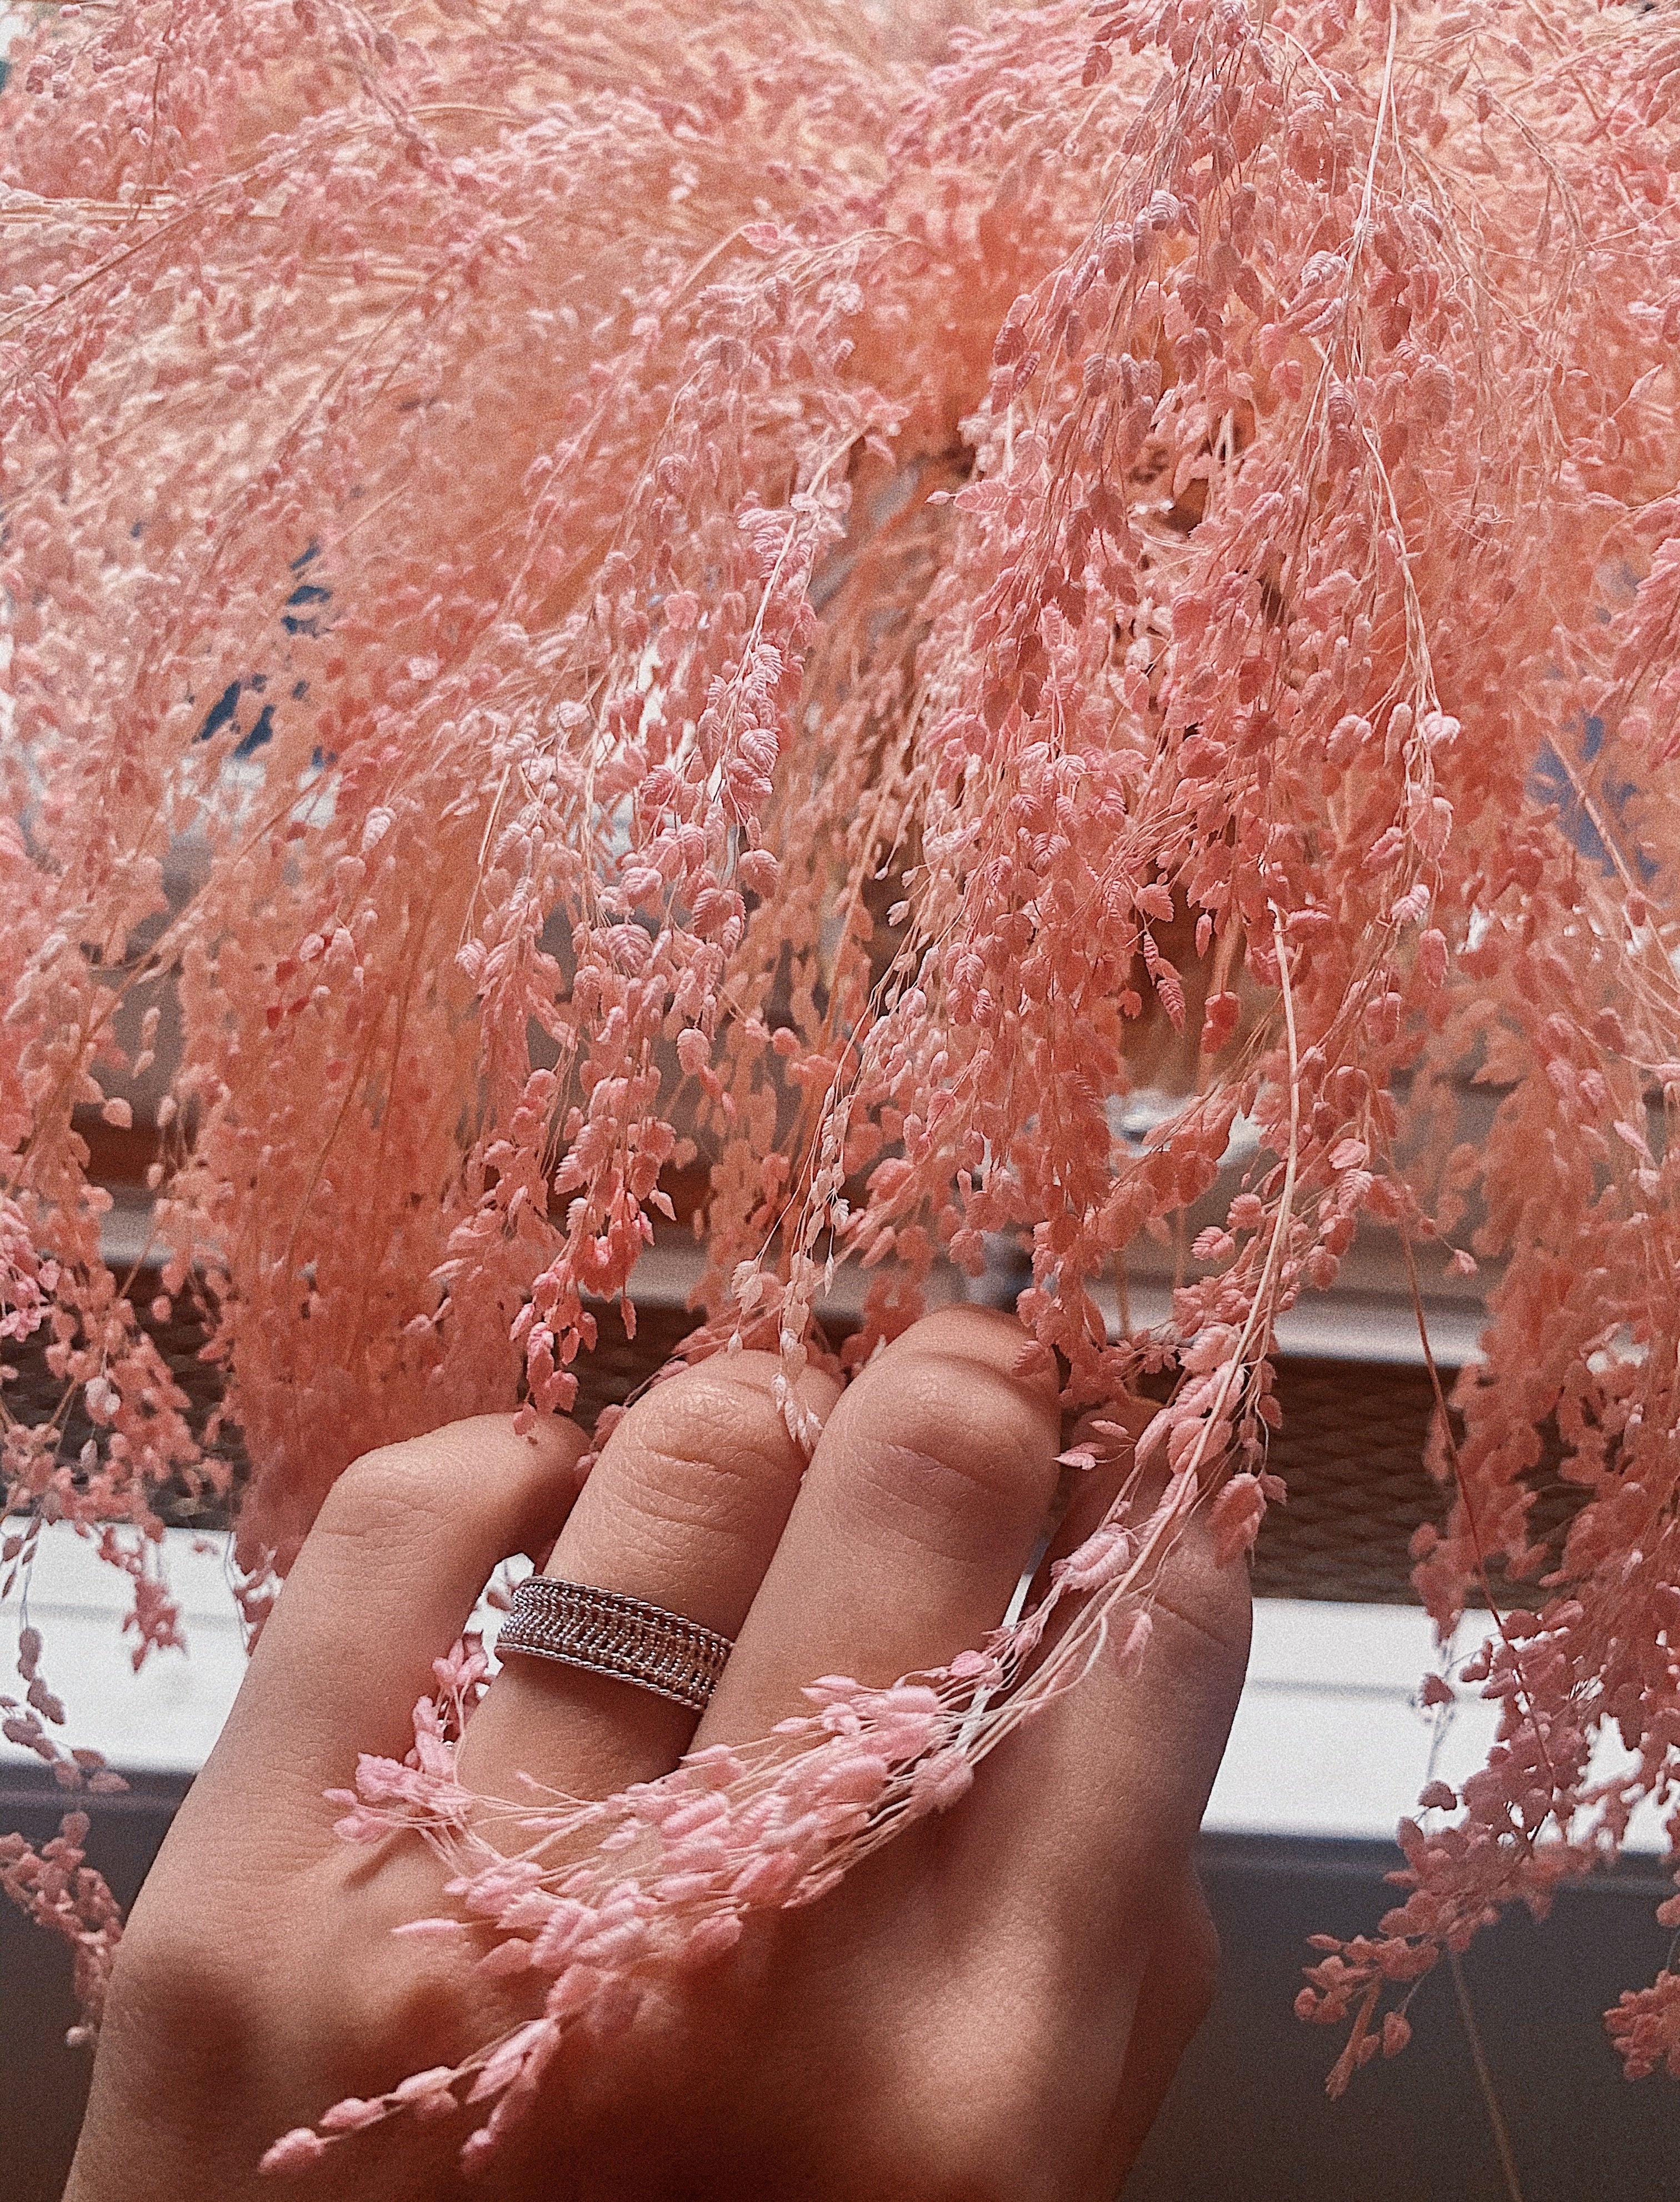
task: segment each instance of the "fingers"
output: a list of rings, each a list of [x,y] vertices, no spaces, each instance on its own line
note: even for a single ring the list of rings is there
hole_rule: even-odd
[[[720,1356],[651,1390],[612,1434],[545,1567],[548,1575],[639,1597],[733,1639],[741,1628],[793,1509],[805,1466],[774,1394],[780,1359],[766,1353]],[[601,1796],[674,1767],[694,1733],[694,1713],[630,1684],[536,1657],[510,1657],[471,1724],[459,1759],[463,1780],[482,1793],[516,1799],[518,1772],[576,1796]],[[840,1390],[830,1377],[808,1369],[797,1387],[801,1402],[822,1419]]]
[[[801,1705],[800,1687],[824,1673],[842,1672],[876,1686],[946,1660],[997,1626],[1039,1535],[1056,1485],[1058,1416],[1054,1379],[1017,1377],[1024,1334],[1013,1318],[963,1305],[924,1318],[870,1363],[834,1410],[697,1741],[749,1740]]]
[[[1247,1569],[1240,1563],[1219,1568],[1204,1513],[1193,1516],[1162,1573],[1151,1603],[1152,1632],[1141,1657],[1123,1662],[1111,1639],[1078,1680],[1019,1727],[985,1763],[961,1826],[965,1875],[1005,1877],[1030,1828],[1033,1892],[1043,1929],[1107,1979],[1139,1981],[1161,1927],[1159,1891],[1182,1878],[1227,1739],[1245,1674],[1251,1616]]]
[[[930,1831],[943,1838],[943,1864],[954,1886],[987,1892],[971,1928],[978,1952],[970,2004],[988,2009],[1007,1993],[1028,1998],[1045,2081],[1033,2099],[1054,2103],[1053,2074],[1076,2068],[1088,2077],[1082,2099],[1097,2118],[1044,2134],[1043,2146],[1089,2162],[1092,2176],[1070,2191],[1111,2193],[1147,2129],[1208,2000],[1217,1948],[1190,1872],[1192,1847],[1229,1729],[1246,1668],[1249,1625],[1248,1572],[1241,1563],[1218,1568],[1204,1510],[1192,1517],[1163,1571],[1152,1605],[1152,1631],[1141,1658],[1123,1663],[1111,1641],[1076,1683],[1009,1736],[985,1762],[962,1809]],[[1023,1987],[1030,1961],[1040,1986]]]
[[[1247,1569],[1242,1563],[1218,1565],[1205,1500],[1188,1517],[1147,1597],[1150,1634],[1141,1660],[1127,1665],[1106,1652],[1052,1716],[1065,1733],[1066,1774],[1082,1805],[1113,1842],[1116,1865],[1126,1869],[1188,1857],[1218,1769],[1246,1675],[1252,1616]],[[1069,1611],[1062,1626],[1076,1628],[1088,1610],[1082,1602]],[[1147,1513],[1157,1495],[1146,1487],[1134,1509]],[[1123,1610],[1114,1623],[1116,1636],[1124,1636],[1129,1617]]]
[[[1246,1672],[1253,1612],[1247,1565],[1218,1565],[1210,1522],[1211,1494],[1203,1494],[1181,1523],[1153,1580],[1139,1584],[1151,1634],[1141,1663],[1123,1667],[1106,1652],[1068,1702],[1076,1752],[1090,1752],[1088,1765],[1155,1775],[1147,1754],[1171,1749],[1173,1779],[1147,1783],[1148,1811],[1128,1814],[1129,1840],[1135,1846],[1153,1843],[1169,1853],[1187,1847],[1197,1830],[1223,1753]],[[1129,1445],[1082,1475],[1035,1590],[1048,1589],[1052,1563],[1078,1548],[1123,1498],[1120,1519],[1135,1524],[1148,1519],[1164,1495],[1167,1478],[1158,1469],[1138,1477]],[[1081,1598],[1069,1602],[1052,1619],[1046,1646],[1054,1652],[1070,1634],[1089,1627],[1091,1604]],[[1102,1417],[1137,1434],[1153,1413],[1147,1403],[1129,1399]],[[1123,1640],[1140,1609],[1133,1601],[1111,1616],[1111,1634]]]
[[[431,1664],[458,1636],[497,1563],[518,1550],[539,1550],[555,1536],[575,1494],[575,1469],[587,1440],[569,1422],[542,1422],[528,1438],[515,1435],[511,1416],[475,1417],[365,1456],[344,1472],[327,1497],[259,1640],[237,1699],[192,1795],[199,1810],[223,1796],[248,1799],[253,1793],[298,1810],[304,1825],[324,1830],[332,1816],[320,1793],[347,1782],[361,1751],[402,1757],[413,1744],[412,1706],[434,1687]]]

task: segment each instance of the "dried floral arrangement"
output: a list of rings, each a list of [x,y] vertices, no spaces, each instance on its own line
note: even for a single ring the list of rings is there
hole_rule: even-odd
[[[162,1299],[203,1301],[253,1469],[238,1528],[253,1623],[339,1469],[374,1445],[472,1410],[565,1411],[603,1300],[623,1296],[677,1168],[703,1169],[705,1270],[689,1353],[778,1344],[789,1373],[829,1348],[814,1313],[837,1263],[874,1271],[850,1364],[912,1319],[935,1260],[977,1272],[994,1233],[1030,1251],[1023,1351],[1060,1369],[1069,1410],[1100,1410],[1148,1376],[1175,1379],[1136,1455],[1168,1482],[1147,1520],[1099,1530],[1016,1624],[939,1674],[881,1692],[830,1681],[795,1729],[608,1803],[530,1814],[566,1862],[492,1852],[451,1769],[484,1657],[457,1646],[406,1764],[364,1760],[344,1833],[415,1827],[456,1864],[463,1913],[501,1924],[494,1963],[551,1982],[543,2016],[467,2067],[335,2111],[272,2153],[306,2163],[338,2132],[471,2087],[489,2155],[567,2028],[622,2024],[647,1969],[726,1948],[752,1907],[809,1899],[905,1822],[958,1798],[977,1758],[1091,1656],[1136,1656],[1163,1551],[1200,1503],[1237,1551],[1281,1491],[1267,1464],[1273,1322],[1332,1280],[1363,1222],[1398,1233],[1410,1265],[1492,1263],[1483,1352],[1436,1423],[1443,1522],[1418,1528],[1416,1584],[1444,1634],[1479,1587],[1493,1618],[1461,1680],[1502,1707],[1487,1769],[1402,1827],[1408,1891],[1374,1936],[1327,1946],[1299,2007],[1347,2031],[1331,2085],[1406,2037],[1412,1987],[1487,1921],[1612,1857],[1641,1799],[1680,1845],[1680,1344],[1677,858],[1680,28],[1672,12],[1571,0],[1061,0],[1022,14],[732,0],[694,9],[480,0],[136,0],[48,13],[15,53],[0,133],[4,813],[0,827],[0,1336],[35,1335],[97,1432],[80,1451],[3,1408],[9,1589],[51,1522],[133,1575],[138,1659],[176,1639],[151,1534],[165,1483],[222,1476],[110,1266],[76,1110],[121,1124],[167,1013],[181,1028],[154,1176]],[[79,1944],[91,2010],[115,1928],[75,1823],[44,1859],[9,1840],[6,1887]],[[1113,1331],[1093,1294],[1216,1189],[1166,1324]],[[1680,2071],[1680,1974],[1665,1969],[1609,2016],[1630,2072]],[[1116,1128],[1145,1030],[1183,1030],[1186,1091],[1144,1138]],[[1560,1551],[1531,1536],[1532,1470],[1549,1421],[1584,1499]],[[34,1639],[5,1731],[80,1781],[65,1750]],[[1499,1096],[1486,1140],[1453,1142],[1453,1093],[1472,1076]],[[1629,1754],[1610,1781],[1588,1765],[1606,1724]],[[1035,1664],[1052,1608],[1077,1620]]]

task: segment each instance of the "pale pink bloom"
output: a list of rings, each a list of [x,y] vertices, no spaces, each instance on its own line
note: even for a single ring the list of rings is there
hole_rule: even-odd
[[[832,1677],[771,1736],[602,1805],[521,1793],[538,1877],[508,1876],[452,1764],[487,1669],[470,1644],[441,1663],[405,1761],[363,1759],[340,1831],[415,1830],[451,1860],[451,1897],[578,2001],[466,2075],[494,2111],[467,2153],[490,2158],[566,2027],[624,2025],[644,1975],[723,1948],[750,1905],[810,1901],[910,1817],[955,1803],[986,1751],[1100,1657],[1141,1657],[1155,1581],[1196,1505],[1235,1554],[1274,1501],[1272,1328],[1376,1226],[1416,1264],[1488,1278],[1487,1329],[1431,1440],[1444,1504],[1414,1540],[1415,1582],[1447,1640],[1471,1596],[1535,1584],[1455,1681],[1498,1705],[1498,1753],[1405,1843],[1406,1891],[1378,1933],[1320,1951],[1302,2005],[1349,2032],[1335,2083],[1401,2038],[1406,1985],[1491,1917],[1614,1853],[1636,1804],[1676,1782],[1674,1416],[1676,1173],[1663,1130],[1680,1078],[1671,942],[1680,848],[1680,435],[1665,382],[1680,333],[1674,34],[1636,12],[1503,0],[1464,12],[1063,0],[946,35],[946,11],[726,4],[649,41],[635,13],[543,0],[504,38],[447,9],[385,40],[337,9],[148,1],[44,24],[16,44],[0,149],[8,204],[0,933],[0,1344],[38,1351],[65,1412],[27,1424],[1,1403],[9,1597],[25,1586],[42,1523],[68,1523],[128,1579],[135,1663],[182,1640],[156,1552],[159,1494],[230,1483],[102,1249],[98,1141],[148,1141],[158,1320],[202,1300],[249,1461],[233,1595],[253,1639],[333,1476],[364,1451],[472,1410],[567,1411],[598,1316],[695,1186],[707,1263],[682,1363],[748,1345],[781,1353],[789,1432],[815,1440],[791,1387],[811,1362],[852,1371],[915,1319],[936,1260],[976,1273],[999,1241],[1029,1261],[1020,1363],[1097,1410],[1171,1372],[1117,1506],[1015,1628],[886,1693]],[[1110,1336],[1104,1281],[1209,1201],[1164,1321]],[[63,1747],[38,1646],[3,1725],[68,1786],[115,1779]],[[1671,2062],[1672,1975],[1618,2006],[1630,2071]],[[1582,1503],[1561,1540],[1538,1529],[1531,1472],[1550,1428]],[[840,1263],[867,1271],[862,1326],[832,1355],[816,1310]],[[8,1885],[65,1929],[60,1867],[15,1854]],[[1494,1100],[1486,1138],[1455,1138],[1456,1093],[1473,1075]],[[1591,1746],[1612,1710],[1635,1763],[1595,1785]]]

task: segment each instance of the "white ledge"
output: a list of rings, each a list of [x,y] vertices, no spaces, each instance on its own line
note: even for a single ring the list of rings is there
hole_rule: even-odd
[[[1415,1704],[1419,1681],[1437,1663],[1426,1615],[1411,1607],[1266,1599],[1257,1601],[1248,1681],[1204,1824],[1211,1832],[1281,1837],[1388,1839],[1432,1774],[1454,1783],[1482,1763],[1494,1736],[1498,1708],[1467,1694],[1443,1728]],[[30,1587],[28,1618],[44,1638],[42,1671],[69,1712],[61,1741],[98,1749],[124,1773],[180,1775],[196,1771],[209,1752],[240,1682],[245,1653],[226,1574],[227,1537],[167,1532],[163,1566],[181,1607],[188,1651],[150,1654],[137,1677],[120,1624],[128,1605],[127,1578],[98,1561],[94,1548],[62,1525],[44,1533]],[[1636,1816],[1630,1851],[1663,1852],[1659,1816],[1648,1806]],[[0,1657],[11,1674],[21,1617],[15,1600],[0,1615]],[[1468,1657],[1482,1634],[1473,1616],[1460,1631],[1459,1657]],[[35,1763],[27,1752],[0,1739],[0,1765]],[[492,1638],[499,1616],[481,1608],[480,1618]],[[1598,1770],[1607,1772],[1618,1758],[1612,1741]]]

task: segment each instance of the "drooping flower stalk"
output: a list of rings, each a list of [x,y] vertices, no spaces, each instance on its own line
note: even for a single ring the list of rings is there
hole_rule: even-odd
[[[1091,1657],[1141,1652],[1154,1575],[1188,1508],[1206,1502],[1235,1552],[1265,1514],[1272,1326],[1305,1290],[1330,1285],[1361,1224],[1398,1229],[1411,1259],[1492,1264],[1483,1353],[1437,1421],[1446,1519],[1418,1527],[1417,1584],[1444,1633],[1479,1590],[1499,1619],[1465,1676],[1503,1708],[1489,1766],[1404,1839],[1413,1887],[1376,1936],[1327,1949],[1303,2009],[1353,2027],[1336,2075],[1405,2038],[1409,1984],[1485,1920],[1613,1853],[1642,1799],[1678,1840],[1676,1183],[1665,1131],[1680,1080],[1675,907],[1680,247],[1667,154],[1680,52],[1666,16],[1565,0],[1492,0],[1472,13],[1409,1],[1068,0],[1018,15],[951,6],[917,24],[819,0],[682,9],[139,0],[85,24],[44,19],[0,100],[0,403],[7,825],[0,837],[0,1337],[35,1336],[95,1437],[4,1416],[8,1511],[78,1526],[136,1578],[140,1657],[175,1628],[145,1547],[165,1482],[222,1480],[101,1243],[83,1128],[129,1124],[139,1080],[174,1047],[154,1173],[161,1303],[202,1302],[253,1471],[238,1524],[255,1619],[339,1469],[366,1448],[475,1409],[564,1411],[603,1301],[622,1300],[680,1170],[704,1172],[696,1356],[739,1339],[811,1355],[831,1263],[873,1270],[848,1367],[913,1320],[936,1259],[977,1273],[993,1233],[1027,1250],[1023,1347],[1086,1410],[1176,1371],[1116,1510],[1008,1633],[897,1692],[822,1683],[808,1728],[604,1805],[563,1805],[564,1875],[493,1852],[448,1756],[477,1685],[463,1652],[407,1769],[365,1766],[351,1833],[418,1820],[452,1859],[463,1905],[512,1935],[490,1962],[550,1975],[548,2015],[473,2069],[490,2150],[569,2022],[622,2023],[640,1969],[721,1949],[748,1907],[812,1895],[905,1818],[953,1800],[978,1755]],[[1194,1212],[1188,1267],[1164,1324],[1112,1328],[1101,1300],[1135,1241]],[[1632,2071],[1676,2064],[1680,1993],[1668,1972],[1613,2019]],[[1118,1124],[1158,1028],[1182,1032],[1185,1092],[1146,1138]],[[1532,1470],[1551,1422],[1584,1501],[1559,1551],[1531,1534]],[[1466,1079],[1498,1096],[1485,1139],[1455,1136]],[[1634,1756],[1608,1783],[1589,1769],[1606,1721]],[[629,1924],[634,1958],[592,1964],[592,1937]],[[455,2080],[427,2073],[398,2105],[440,2105]],[[1123,1510],[1160,1467],[1167,1492],[1142,1522]]]

